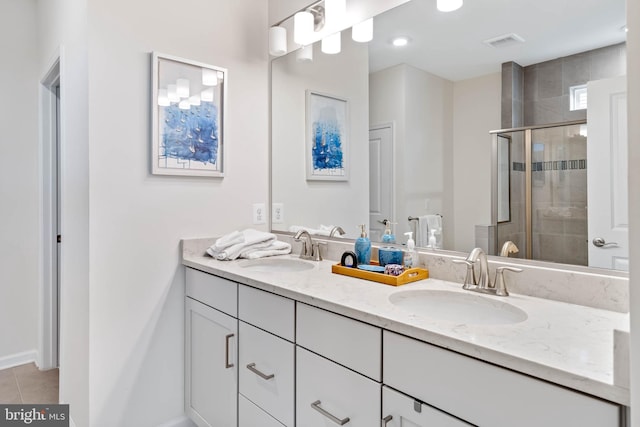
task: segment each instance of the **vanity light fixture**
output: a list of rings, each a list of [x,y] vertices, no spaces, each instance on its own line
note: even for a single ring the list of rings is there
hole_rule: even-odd
[[[313,45],[306,45],[308,46],[304,46],[296,52],[296,60],[299,62],[309,62],[313,60]]]
[[[321,51],[326,54],[336,54],[340,53],[341,49],[341,34],[342,33],[338,32],[325,37],[322,39],[321,46]]]
[[[406,46],[409,42],[409,38],[404,36],[399,36],[401,37],[396,37],[390,42],[396,47],[402,47]]]
[[[182,99],[187,98],[190,96],[189,79],[179,78],[176,82],[177,91],[177,95]]]
[[[306,45],[310,43],[312,39],[314,30],[314,17],[312,13],[308,11],[297,12],[294,16],[294,39],[295,43],[302,45]]]
[[[373,17],[354,25],[352,28],[352,39],[357,42],[370,42],[373,38]]]
[[[343,19],[345,15],[346,9],[346,0],[325,0],[326,19],[328,23],[331,27],[336,27]]]
[[[287,33],[285,28],[280,26],[275,26],[270,28],[269,33],[269,51],[270,55],[275,56],[281,56],[287,53]]]
[[[463,0],[437,0],[437,9],[442,12],[449,12],[454,11],[460,8],[463,4]]]

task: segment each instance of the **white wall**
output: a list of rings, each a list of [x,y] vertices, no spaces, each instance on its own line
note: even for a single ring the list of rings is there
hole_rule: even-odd
[[[296,61],[295,53],[276,59],[272,62],[272,94],[273,98],[272,115],[272,199],[274,203],[284,203],[284,224],[274,224],[274,229],[287,231],[289,226],[294,225],[318,228],[320,224],[341,226],[350,238],[357,238],[358,224],[369,223],[369,174],[368,131],[369,127],[368,92],[368,50],[366,44],[351,42],[349,34],[343,34],[341,55],[322,54],[317,42],[314,46],[314,61],[310,63]],[[349,181],[307,181],[305,169],[305,90],[311,90],[347,99],[349,128],[347,139]]]
[[[405,64],[401,64],[372,74],[370,78],[370,120],[372,125],[395,123],[395,198],[396,204],[395,233],[400,241],[405,241],[403,233],[412,230],[407,220],[408,216],[418,216],[426,214],[442,214],[446,219],[450,214],[447,210],[449,194],[445,192],[445,171],[451,167],[445,163],[446,148],[451,145],[452,105],[453,83],[447,80]],[[453,233],[453,223],[445,222],[444,237]]]
[[[36,26],[36,0],[0,0],[0,55],[2,62],[0,69],[0,80],[3,84],[3,101],[0,105],[0,145],[2,152],[0,163],[0,232],[2,243],[0,247],[0,357],[0,369],[12,363],[23,363],[33,359],[37,348],[38,290],[38,274],[37,263],[39,258],[38,199],[38,100],[36,67],[37,63],[37,39],[33,30]]]
[[[250,0],[212,1],[185,0],[179,3],[167,0],[91,0],[89,4],[89,102],[91,248],[90,255],[90,342],[91,426],[154,426],[183,414],[184,269],[179,264],[179,239],[217,235],[251,226],[251,207],[254,202],[268,202],[268,102],[267,3]],[[229,68],[226,141],[226,176],[222,179],[153,176],[149,174],[150,122],[150,51],[156,51]]]
[[[38,80],[45,76],[54,57],[61,54],[61,147],[62,177],[61,224],[63,237],[62,252],[60,335],[60,401],[70,404],[71,417],[77,426],[89,426],[89,261],[89,164],[87,68],[86,0],[38,0],[38,24],[37,25],[39,66]]]
[[[630,253],[630,269],[631,347],[631,427],[640,427],[640,283],[640,193],[635,186],[640,182],[640,168],[637,167],[640,162],[640,125],[637,120],[629,120],[629,200],[629,209],[630,227],[629,231]],[[627,37],[627,51],[628,117],[633,118],[640,117],[640,82],[637,77],[640,73],[640,1],[627,0],[627,26],[629,30]]]
[[[453,210],[455,227],[455,239],[452,250],[467,252],[475,247],[475,225],[489,225],[491,220],[491,139],[488,131],[500,128],[501,74],[497,73],[457,82],[453,86],[453,170],[458,172],[453,176],[453,191],[454,201]]]

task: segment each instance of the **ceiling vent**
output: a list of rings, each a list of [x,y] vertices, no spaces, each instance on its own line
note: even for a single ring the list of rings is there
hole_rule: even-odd
[[[509,33],[511,34],[506,34],[502,35],[489,39],[482,42],[493,47],[498,48],[507,47],[516,44],[522,43],[526,40],[514,33]]]

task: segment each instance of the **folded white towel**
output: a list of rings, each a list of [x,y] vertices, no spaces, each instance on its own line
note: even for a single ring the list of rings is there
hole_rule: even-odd
[[[285,255],[291,253],[291,245],[285,242],[277,241],[273,241],[268,247],[260,248],[256,248],[253,246],[241,252],[239,258],[254,259],[266,257],[271,256],[281,255]]]
[[[325,225],[321,224],[318,229],[302,226],[298,226],[294,225],[289,227],[289,232],[295,233],[301,230],[306,230],[310,235],[326,236],[330,236],[331,231],[335,228],[331,225]],[[341,235],[337,234],[332,237],[342,237]]]
[[[244,234],[239,231],[234,231],[230,233],[216,240],[216,241],[211,247],[212,251],[217,252],[224,250],[226,248],[231,246],[235,244],[242,243],[244,240]]]
[[[428,220],[431,215],[423,215],[418,217],[416,232],[414,237],[415,243],[417,247],[425,247],[428,245],[429,233],[429,229]]]
[[[429,232],[429,237],[432,230],[435,230],[436,244],[435,248],[442,248],[443,236],[442,216],[437,214],[432,215],[427,215],[426,218],[428,226]]]
[[[263,248],[268,247],[270,243],[276,240],[276,236],[274,234],[251,229],[241,231],[242,237],[240,242],[237,236],[230,238],[225,236],[217,241],[214,245],[207,249],[207,253],[213,257],[220,260],[231,260],[235,259],[239,256],[243,249],[258,245]],[[237,242],[230,245],[227,244],[230,242]],[[219,249],[219,247],[223,247],[223,249]]]

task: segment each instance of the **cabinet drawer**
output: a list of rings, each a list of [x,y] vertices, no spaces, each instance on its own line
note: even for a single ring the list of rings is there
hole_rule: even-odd
[[[294,423],[294,344],[240,321],[239,326],[239,391],[251,401],[288,427],[293,427]]]
[[[355,320],[304,304],[297,303],[296,342],[297,344],[365,375],[377,381],[381,381],[381,342],[382,336],[381,329]]]
[[[472,425],[421,402],[385,386],[383,386],[382,397],[383,401],[382,406],[382,414],[383,418],[390,417],[386,424],[383,423],[384,427],[403,427],[407,426],[426,427],[432,426],[445,427],[468,427]]]
[[[238,427],[283,427],[283,424],[279,423],[276,419],[272,417],[243,396],[239,394],[239,404]]]
[[[368,427],[380,425],[380,417],[381,385],[363,376],[299,347],[296,347],[297,363],[297,369],[296,382],[297,386],[296,411],[296,425],[307,427],[325,427],[335,425],[331,420],[331,415],[339,421],[349,417],[348,426],[355,427]]]
[[[238,317],[244,321],[293,342],[295,337],[294,331],[295,311],[295,302],[290,299],[244,285],[239,285],[239,300]]]
[[[237,318],[237,283],[206,273],[190,268],[186,268],[186,295],[207,305]]]
[[[620,406],[573,391],[416,340],[386,331],[384,335],[384,383],[474,424],[495,427],[536,427],[543,426],[620,427]]]

